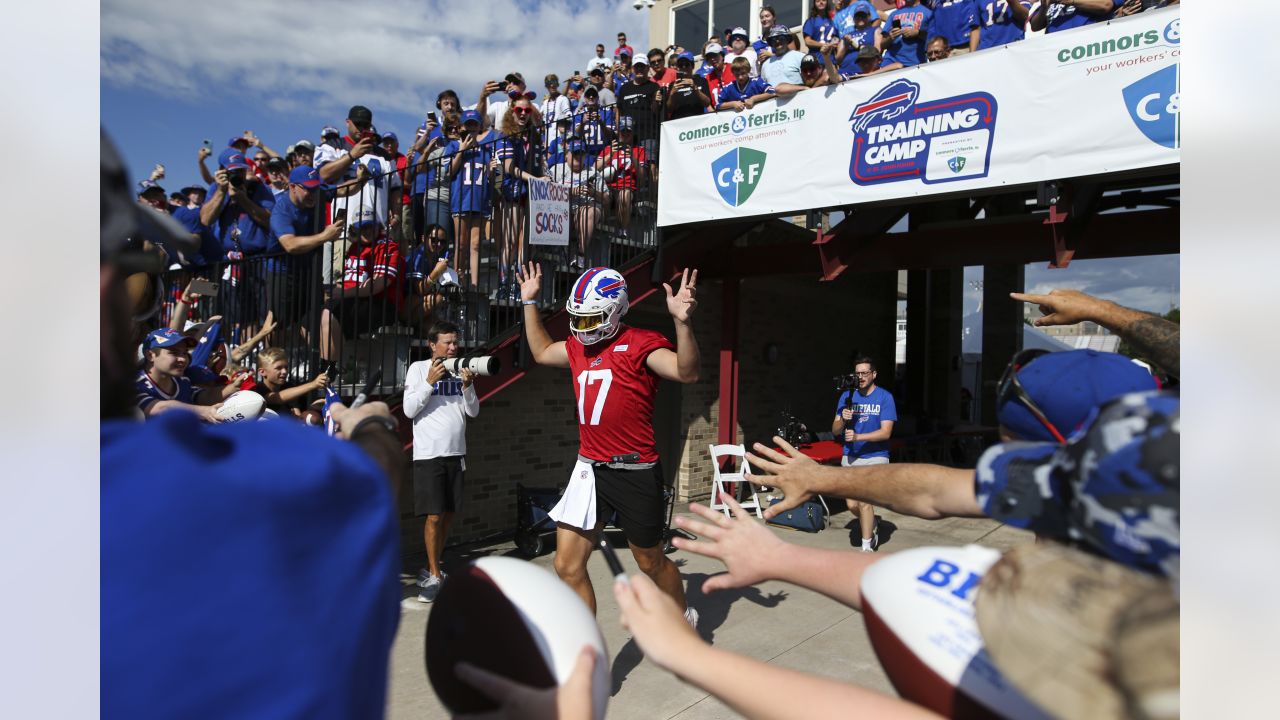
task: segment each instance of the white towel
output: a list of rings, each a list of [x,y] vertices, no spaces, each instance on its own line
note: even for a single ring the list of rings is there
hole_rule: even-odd
[[[591,464],[579,461],[575,465],[568,485],[560,500],[550,512],[548,517],[557,522],[561,522],[585,530],[594,529],[597,523],[596,495],[594,470]]]

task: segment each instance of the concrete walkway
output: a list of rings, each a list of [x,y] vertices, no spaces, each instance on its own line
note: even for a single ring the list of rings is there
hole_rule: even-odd
[[[718,647],[789,668],[805,671],[895,694],[872,649],[860,613],[816,593],[780,582],[767,582],[751,588],[702,595],[700,588],[706,578],[724,570],[720,562],[678,550],[670,556],[684,574],[689,603],[700,612],[699,633]],[[610,589],[611,578],[603,561],[593,557],[588,567],[598,594],[598,617],[612,662],[613,693],[607,716],[612,720],[708,720],[738,716],[722,703],[647,662],[618,621],[618,610]],[[428,684],[423,661],[425,628],[431,606],[417,602],[414,578],[406,575],[401,620],[391,663],[387,718],[398,720],[450,717]],[[962,545],[975,543],[1003,550],[1031,540],[1033,535],[986,520],[960,519],[925,521],[880,510],[883,554],[927,545]],[[773,528],[774,532],[787,541],[806,546],[850,549],[849,512],[837,512],[829,529],[813,534]],[[490,554],[517,555],[511,542],[447,553],[446,563]],[[552,572],[553,555],[548,552],[533,562]],[[634,572],[634,561],[626,551],[619,553],[629,571]]]

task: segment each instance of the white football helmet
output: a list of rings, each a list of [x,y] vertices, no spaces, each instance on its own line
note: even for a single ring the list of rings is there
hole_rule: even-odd
[[[603,267],[596,267],[585,271],[572,286],[571,293],[566,303],[566,309],[570,316],[570,329],[582,344],[591,345],[613,337],[621,328],[621,319],[629,309],[629,299],[626,281],[618,271]]]

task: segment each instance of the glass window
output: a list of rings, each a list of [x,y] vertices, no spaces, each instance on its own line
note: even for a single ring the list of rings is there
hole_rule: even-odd
[[[688,4],[680,6],[673,10],[674,27],[674,44],[682,47],[698,55],[709,34],[708,29],[708,16],[709,4],[708,0],[699,0]]]
[[[752,5],[751,0],[715,0],[712,29],[712,33],[722,38],[726,35],[726,31],[738,26],[749,30],[751,26],[751,19]]]
[[[766,0],[761,5],[771,5],[776,12],[776,23],[785,26],[793,30],[798,30],[803,24],[804,16],[807,6],[804,0]]]

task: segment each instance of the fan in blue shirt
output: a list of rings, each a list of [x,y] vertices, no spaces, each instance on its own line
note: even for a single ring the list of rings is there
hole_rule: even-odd
[[[1043,0],[1040,9],[1031,20],[1031,30],[1043,29],[1048,33],[1062,31],[1112,19],[1116,11],[1123,4],[1125,0],[1074,0],[1072,5],[1067,5],[1057,0]]]
[[[926,45],[933,23],[933,11],[920,5],[918,0],[907,0],[907,5],[891,12],[886,21],[881,27],[881,48],[884,52],[884,63],[897,62],[906,67],[922,64],[926,59]]]
[[[1027,0],[1009,2],[1009,0],[1000,0],[996,2],[988,2],[980,5],[980,20],[981,24],[979,50],[985,49],[1023,40],[1031,3]]]
[[[726,103],[744,103],[749,99],[764,94],[772,95],[776,92],[773,87],[762,79],[749,77],[749,70],[740,75],[736,67],[734,73],[736,77],[735,82],[725,85],[720,91],[718,109],[740,109],[742,108],[726,107]]]
[[[803,34],[805,42],[804,52],[817,52],[820,46],[825,44],[834,43],[838,36],[835,26],[830,16],[828,4],[828,0],[813,0],[810,9],[810,16],[803,25]],[[830,53],[834,60],[835,50]]]
[[[857,0],[850,3],[842,9],[836,12],[832,22],[838,34],[844,36],[854,32],[856,27],[856,15],[860,12],[866,12],[869,25],[876,27],[881,18],[872,4],[866,0]]]
[[[979,11],[976,0],[940,0],[934,4],[933,24],[929,36],[942,36],[953,50],[977,49],[970,34],[979,26]]]

